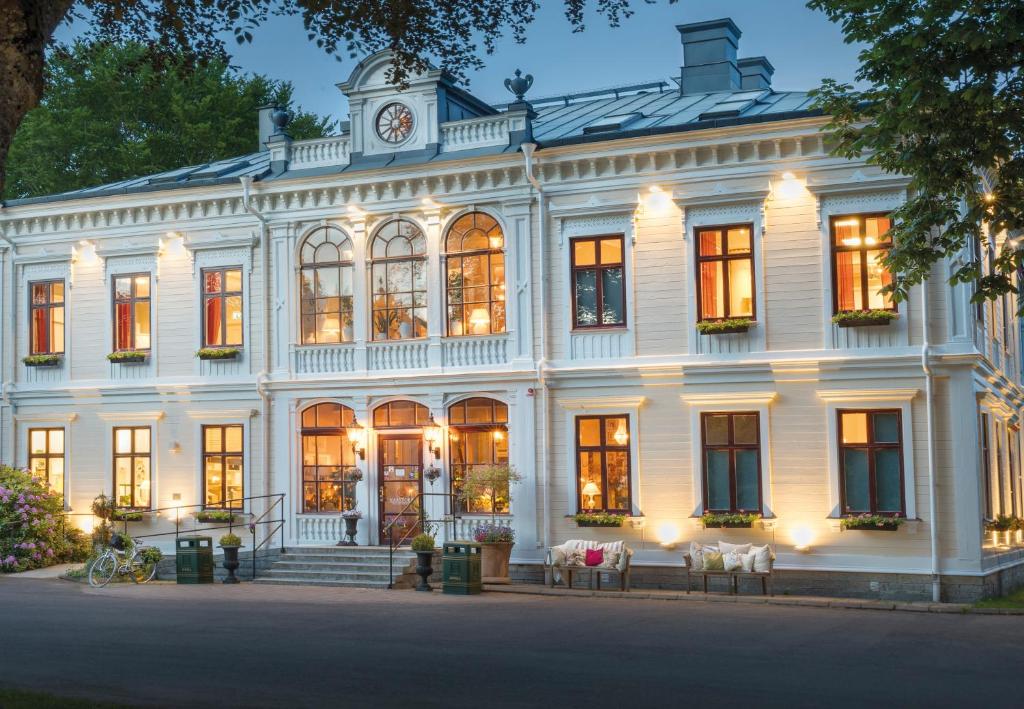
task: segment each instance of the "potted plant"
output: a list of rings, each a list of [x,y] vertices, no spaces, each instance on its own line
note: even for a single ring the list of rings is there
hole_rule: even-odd
[[[696,326],[698,331],[702,335],[730,334],[737,333],[745,333],[754,324],[753,320],[745,318],[728,318],[730,319],[704,321],[698,322]]]
[[[427,468],[424,472],[424,477],[432,486],[436,481],[440,477],[441,473],[440,469],[434,466],[432,466]]]
[[[585,512],[574,515],[574,520],[578,527],[621,527],[625,520],[625,515],[615,514],[601,512],[589,513]]]
[[[865,513],[860,515],[845,517],[841,522],[841,529],[846,530],[885,531],[896,531],[906,520],[900,516],[892,516],[874,515]]]
[[[144,351],[134,350],[123,350],[110,353],[106,356],[110,362],[118,364],[129,364],[144,363],[148,357],[148,353]]]
[[[705,529],[720,528],[751,528],[754,522],[760,519],[761,515],[757,513],[723,513],[705,512],[701,517],[702,524]]]
[[[240,349],[232,347],[207,347],[199,349],[196,353],[196,357],[202,360],[236,360],[240,353]]]
[[[887,325],[898,318],[898,313],[888,310],[874,309],[872,310],[865,310],[843,311],[833,316],[832,321],[837,326],[842,328],[868,326],[880,326]]]
[[[493,464],[473,467],[467,470],[458,494],[463,501],[477,500],[488,500],[490,509],[491,523],[482,527],[474,534],[475,540],[481,543],[481,559],[482,575],[487,583],[509,583],[509,562],[514,541],[514,532],[509,526],[497,524],[497,516],[500,510],[506,513],[510,509],[511,499],[511,486],[523,479],[515,468],[507,464]]]
[[[214,509],[212,510],[203,510],[195,513],[196,520],[201,523],[222,523],[231,524],[239,521],[239,516],[228,510],[224,510]]]
[[[239,579],[235,576],[235,572],[238,568],[240,564],[239,559],[239,549],[242,545],[240,537],[232,533],[224,534],[220,539],[220,546],[223,550],[224,554],[224,558],[222,564],[224,569],[228,572],[228,576],[223,581],[224,584],[239,584]]]
[[[348,539],[337,542],[337,546],[358,546],[355,540],[355,536],[357,532],[357,526],[358,520],[362,518],[362,514],[359,510],[351,509],[342,512],[342,518],[345,523],[345,535]]]
[[[112,511],[111,520],[117,522],[139,522],[143,520],[144,515],[143,511],[123,509],[116,509]]]
[[[23,364],[28,367],[55,367],[60,365],[63,357],[59,354],[36,354],[27,356],[22,359]]]
[[[109,544],[112,532],[110,523],[115,509],[114,504],[112,499],[101,493],[93,501],[91,507],[91,511],[101,522],[94,527],[92,535],[94,549],[98,549]]]
[[[424,591],[428,592],[433,590],[428,581],[433,571],[432,564],[435,545],[435,537],[427,532],[423,532],[412,539],[411,546],[412,550],[416,553],[417,557],[416,573],[420,577],[415,589],[417,591]]]

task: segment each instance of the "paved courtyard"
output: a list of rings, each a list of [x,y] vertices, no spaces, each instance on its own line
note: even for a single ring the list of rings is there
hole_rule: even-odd
[[[0,684],[133,704],[173,707],[420,707],[658,707],[736,705],[807,707],[899,704],[906,706],[952,707],[1013,704],[1022,684],[1013,664],[1024,648],[1024,616],[979,616],[598,598],[561,598],[492,593],[468,598],[410,592],[243,586],[119,585],[100,590],[53,579],[18,579],[0,578],[3,650],[0,654]]]

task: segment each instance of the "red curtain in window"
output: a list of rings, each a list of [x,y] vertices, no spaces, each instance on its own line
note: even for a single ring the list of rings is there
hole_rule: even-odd
[[[854,300],[855,279],[853,270],[851,252],[841,252],[836,254],[837,269],[838,308],[840,311],[857,310]]]
[[[718,292],[716,263],[711,262],[701,264],[701,316],[704,318],[712,318],[717,317],[720,311],[717,301],[717,294]]]

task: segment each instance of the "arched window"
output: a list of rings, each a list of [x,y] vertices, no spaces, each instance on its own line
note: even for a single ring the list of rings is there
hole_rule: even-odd
[[[355,453],[346,435],[346,429],[356,424],[353,410],[343,405],[332,403],[321,403],[306,408],[301,415],[302,460],[302,511],[306,513],[339,512],[355,508],[355,481],[352,475],[356,470]]]
[[[386,428],[410,428],[424,426],[430,424],[430,413],[426,406],[413,401],[401,400],[382,404],[373,410],[373,425],[375,429]]]
[[[506,325],[505,308],[505,278],[504,239],[502,231],[496,220],[484,213],[472,212],[457,219],[449,229],[446,240],[448,322],[448,334],[452,336],[467,335],[482,335],[505,332]]]
[[[468,472],[474,468],[489,465],[508,464],[508,409],[506,404],[489,398],[476,397],[453,404],[448,410],[451,489],[457,510],[468,513],[492,513],[491,494],[471,499],[460,499],[459,493]],[[506,515],[509,511],[509,492],[506,486],[494,495],[495,508],[494,513]]]
[[[301,335],[303,344],[314,344],[348,342],[353,340],[353,250],[351,240],[337,228],[323,227],[316,230],[305,239],[300,252],[301,294]]]
[[[374,340],[392,340],[427,337],[426,240],[421,230],[412,222],[402,219],[390,221],[381,227],[373,239],[371,252],[372,266],[371,284],[372,292],[372,336]]]

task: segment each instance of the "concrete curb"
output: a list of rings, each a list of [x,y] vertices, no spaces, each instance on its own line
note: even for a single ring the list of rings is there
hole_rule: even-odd
[[[716,594],[691,593],[642,589],[628,592],[581,589],[553,588],[528,584],[496,585],[484,584],[484,590],[490,592],[572,598],[627,598],[637,600],[656,600],[701,603],[732,603],[742,605],[800,606],[822,608],[937,613],[966,615],[970,614],[989,615],[1024,615],[1024,609],[994,608],[976,608],[968,604],[949,603],[907,602],[864,599],[793,596],[748,596]]]

